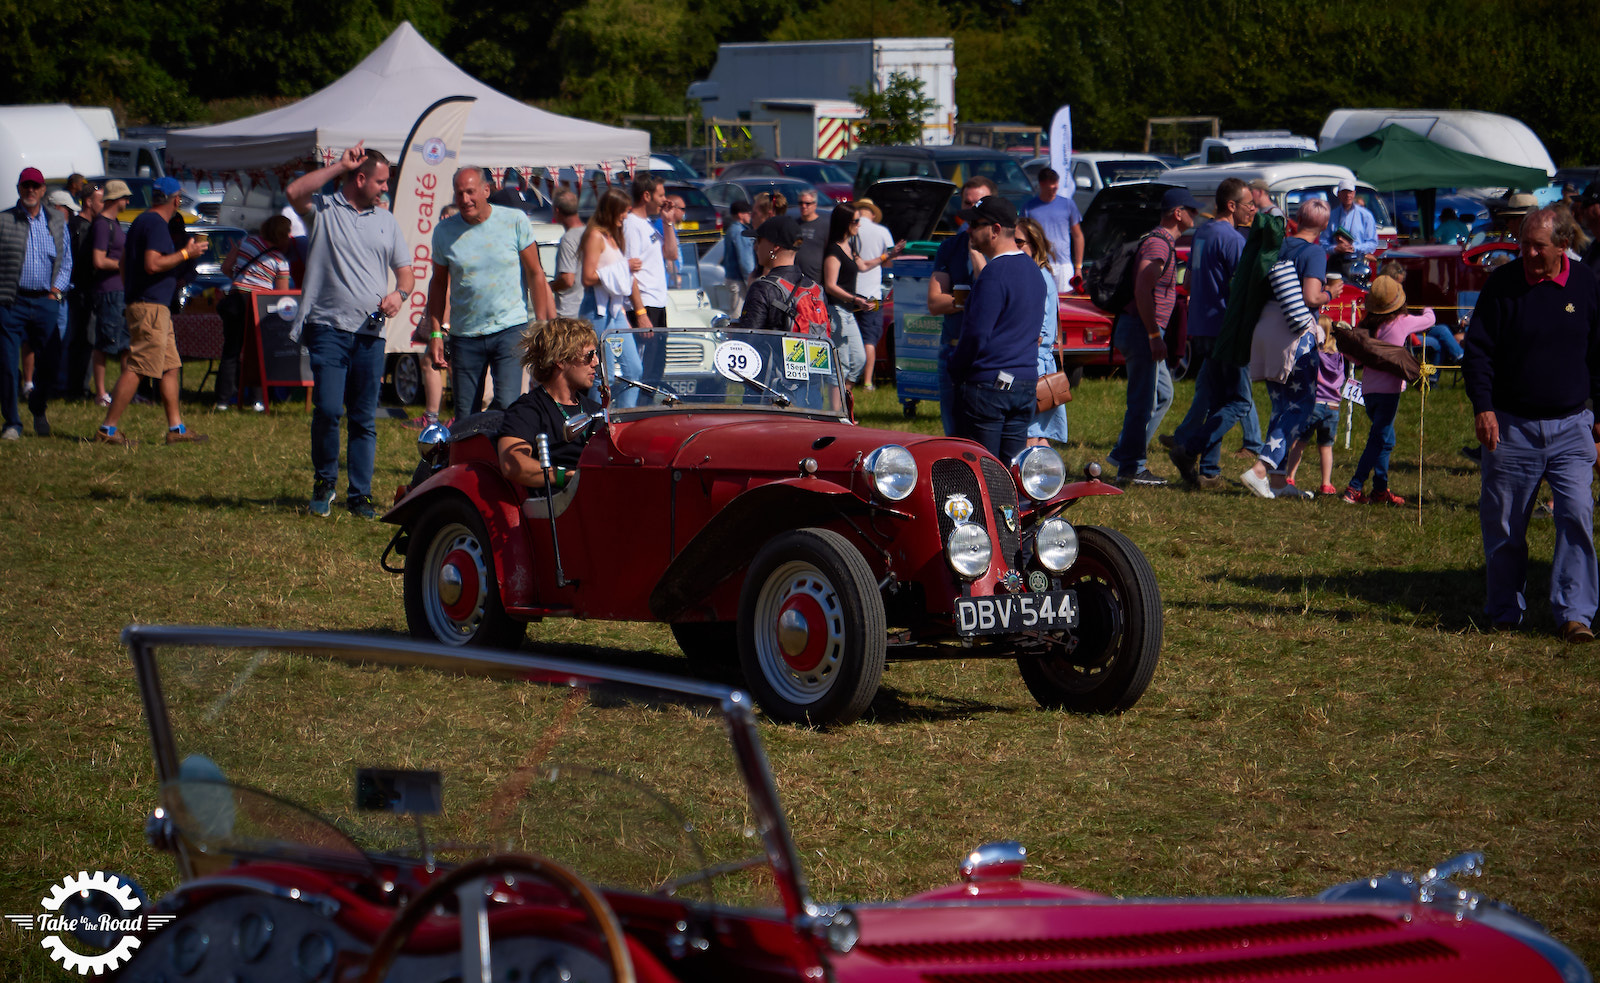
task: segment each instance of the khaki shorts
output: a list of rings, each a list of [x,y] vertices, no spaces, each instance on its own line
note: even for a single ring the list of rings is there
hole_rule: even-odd
[[[170,309],[164,305],[144,302],[128,304],[125,311],[130,341],[127,369],[147,378],[160,378],[166,371],[181,368],[181,359],[176,348]]]

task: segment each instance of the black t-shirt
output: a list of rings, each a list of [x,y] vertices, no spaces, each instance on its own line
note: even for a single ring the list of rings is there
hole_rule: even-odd
[[[827,231],[830,223],[819,217],[810,222],[799,222],[801,242],[797,250],[797,263],[801,271],[814,282],[822,283],[822,269]]]
[[[512,437],[527,441],[537,458],[538,447],[537,434],[544,433],[548,436],[553,466],[570,469],[576,468],[588,436],[587,432],[571,442],[563,440],[563,429],[567,419],[582,412],[598,416],[601,412],[601,406],[586,395],[580,395],[578,405],[559,405],[542,386],[536,386],[516,400],[505,410],[500,429],[496,436],[496,445],[502,437]]]
[[[837,243],[831,243],[826,246],[825,256],[837,259],[840,265],[837,281],[838,287],[852,295],[856,293],[858,270],[855,258]],[[830,295],[828,299],[830,303],[846,306],[839,298]]]

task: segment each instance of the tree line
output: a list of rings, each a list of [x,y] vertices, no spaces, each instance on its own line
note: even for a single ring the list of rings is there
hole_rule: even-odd
[[[1227,129],[1284,128],[1314,136],[1332,108],[1381,106],[1476,109],[1513,115],[1533,127],[1560,165],[1600,163],[1600,114],[1592,93],[1600,8],[1593,0],[1347,0],[1323,5],[1277,0],[809,0],[577,0],[542,5],[489,0],[350,0],[336,5],[269,0],[223,8],[193,0],[128,0],[115,6],[84,0],[0,4],[0,79],[15,101],[112,105],[124,123],[212,121],[311,93],[345,73],[404,19],[464,69],[507,93],[554,111],[612,123],[628,113],[683,113],[685,87],[710,71],[720,42],[947,35],[955,39],[957,104],[965,121],[1017,120],[1045,126],[1057,105],[1071,103],[1079,149],[1138,149],[1149,116],[1218,115]]]

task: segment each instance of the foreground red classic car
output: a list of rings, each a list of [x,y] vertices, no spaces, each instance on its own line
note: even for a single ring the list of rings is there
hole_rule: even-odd
[[[666,622],[690,660],[737,660],[763,709],[780,720],[831,723],[853,721],[872,702],[887,658],[1011,658],[1040,704],[1088,712],[1116,712],[1135,704],[1153,676],[1162,640],[1162,608],[1153,570],[1135,544],[1111,528],[1072,526],[1060,514],[1081,497],[1120,493],[1095,475],[1070,484],[1059,455],[1034,447],[1004,463],[969,441],[854,425],[831,343],[788,333],[732,330],[667,332],[666,368],[658,379],[608,379],[612,394],[638,387],[649,396],[634,408],[608,402],[603,419],[570,421],[569,428],[593,428],[574,481],[547,501],[501,476],[493,443],[498,414],[470,418],[450,434],[424,434],[424,461],[384,520],[401,527],[390,548],[404,557],[405,614],[412,636],[458,645],[515,647],[527,622],[549,617]]]
[[[1298,980],[1410,983],[1418,979],[1583,983],[1592,979],[1583,962],[1534,922],[1451,881],[1480,871],[1483,857],[1467,853],[1416,876],[1394,873],[1337,885],[1312,898],[1117,898],[1023,878],[1028,853],[1017,841],[988,842],[952,860],[961,882],[895,901],[843,905],[815,900],[765,752],[747,694],[724,687],[520,654],[469,651],[365,636],[140,626],[125,629],[153,742],[158,801],[145,830],[152,846],[173,853],[181,884],[138,915],[109,960],[118,981],[509,981],[945,983]],[[62,913],[90,925],[107,915],[127,920],[115,890],[94,886],[68,899]]]

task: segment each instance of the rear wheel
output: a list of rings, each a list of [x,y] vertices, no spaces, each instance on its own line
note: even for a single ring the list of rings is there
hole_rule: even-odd
[[[1134,706],[1148,686],[1157,664],[1163,636],[1161,599],[1153,568],[1135,544],[1121,533],[1100,527],[1080,526],[1077,530],[1081,553],[1064,578],[1063,586],[1077,591],[1080,617],[1072,649],[1017,659],[1024,683],[1042,707],[1088,713],[1117,713]]]
[[[422,388],[420,361],[417,355],[403,352],[395,357],[391,370],[390,391],[395,401],[402,405],[414,405],[420,402],[422,397]]]
[[[751,564],[741,597],[738,636],[740,661],[747,682],[763,709],[776,720],[824,725],[851,722],[864,712],[879,688],[885,661],[887,630],[882,598],[871,570],[859,551],[837,532],[814,528],[785,533],[768,542]]]
[[[447,495],[428,508],[412,529],[403,578],[407,625],[413,637],[454,646],[516,648],[525,634],[525,624],[508,616],[500,601],[494,563],[480,517],[467,501]]]

